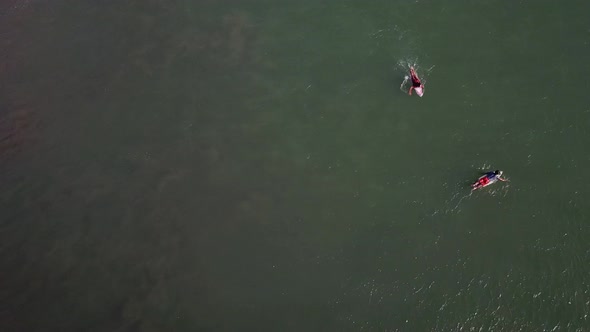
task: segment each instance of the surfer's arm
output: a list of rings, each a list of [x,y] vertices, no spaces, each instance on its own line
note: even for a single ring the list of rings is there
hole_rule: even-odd
[[[498,179],[499,180],[503,182],[507,182],[508,180],[502,177],[497,177]]]
[[[411,86],[408,92],[410,96],[411,94],[412,96],[412,91],[414,88],[415,87]]]

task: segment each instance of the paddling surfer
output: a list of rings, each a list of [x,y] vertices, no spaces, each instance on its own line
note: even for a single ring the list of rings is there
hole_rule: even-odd
[[[410,67],[410,72],[412,84],[409,90],[408,94],[412,96],[412,90],[415,90],[417,95],[421,97],[423,96],[424,92],[424,87],[415,70],[414,67]]]

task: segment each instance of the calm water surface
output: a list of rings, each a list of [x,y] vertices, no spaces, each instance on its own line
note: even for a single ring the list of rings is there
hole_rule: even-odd
[[[0,331],[590,331],[590,213],[587,174],[590,164],[590,108],[589,85],[590,27],[588,2],[464,1],[259,1],[79,1],[7,0],[0,5]],[[511,182],[470,194],[468,184],[484,170],[502,168]],[[408,64],[415,64],[427,87],[424,98],[410,97],[400,89]]]

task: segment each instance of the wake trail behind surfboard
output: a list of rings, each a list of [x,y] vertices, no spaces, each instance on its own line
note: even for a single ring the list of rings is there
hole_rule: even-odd
[[[436,215],[455,214],[459,214],[461,211],[460,206],[463,200],[472,196],[472,192],[465,194],[464,188],[458,184],[456,192],[452,195],[450,199],[446,200],[441,208],[437,209],[432,213],[427,216],[429,217],[433,217]]]

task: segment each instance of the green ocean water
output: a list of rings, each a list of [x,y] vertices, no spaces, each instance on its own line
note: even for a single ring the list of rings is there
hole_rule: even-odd
[[[0,331],[590,331],[590,262],[588,189],[590,105],[589,88],[590,25],[587,2],[521,1],[260,1],[75,1],[10,0],[0,6]],[[501,168],[510,180],[471,194],[469,185],[481,172]],[[410,96],[399,88],[411,63],[426,84],[424,97]]]

